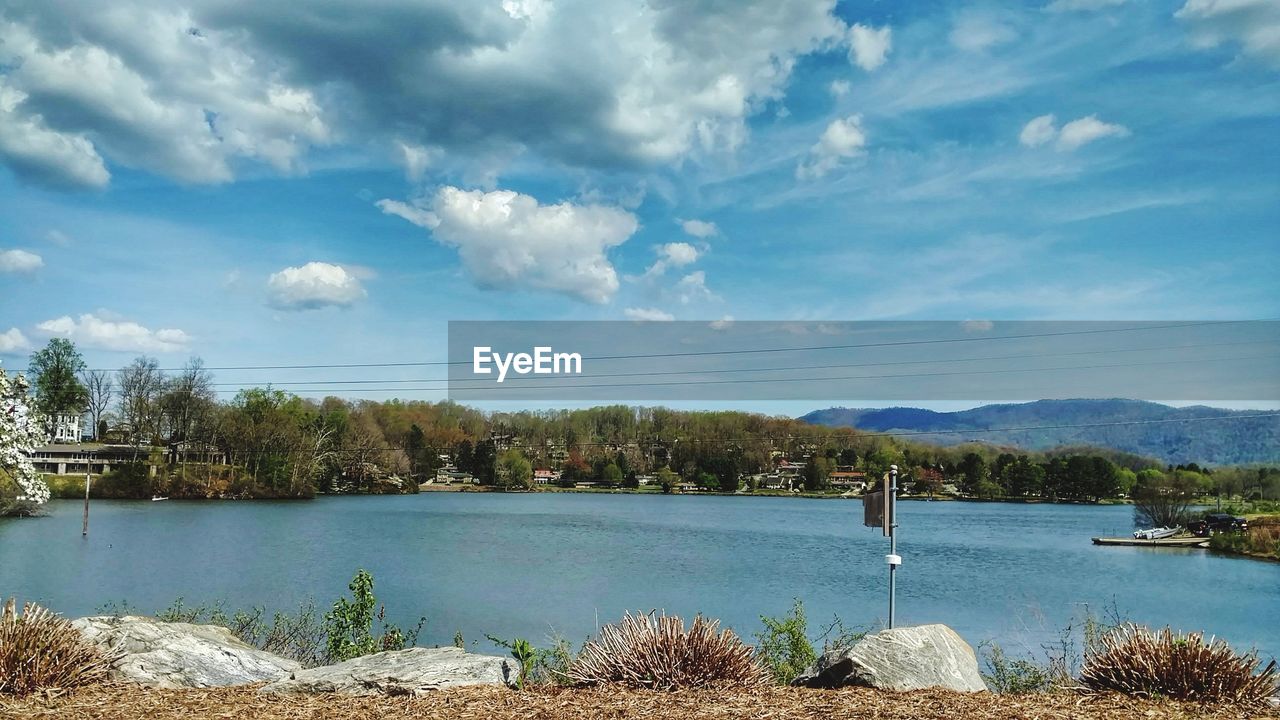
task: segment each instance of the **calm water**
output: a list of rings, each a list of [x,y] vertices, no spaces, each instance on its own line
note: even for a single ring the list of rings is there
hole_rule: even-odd
[[[749,636],[760,628],[759,614],[783,614],[796,596],[805,600],[812,627],[838,614],[847,624],[878,624],[886,617],[886,540],[875,530],[861,527],[859,502],[778,498],[429,493],[416,496],[324,498],[308,502],[94,502],[89,539],[80,538],[80,503],[54,500],[43,519],[0,520],[0,595],[40,601],[67,615],[90,614],[111,601],[153,612],[182,595],[188,604],[224,600],[232,607],[260,604],[285,609],[310,596],[326,606],[343,591],[357,567],[370,569],[389,615],[407,626],[426,614],[425,643],[449,643],[457,630],[473,641],[487,633],[543,640],[554,632],[580,642],[601,622],[615,621],[625,609],[662,608],[688,617],[701,610]],[[1203,551],[1094,547],[1090,536],[1126,534],[1133,527],[1129,507],[1102,507],[910,502],[901,504],[899,624],[944,622],[973,643],[994,639],[1012,650],[1038,648],[1087,603],[1095,609],[1112,606],[1135,621],[1204,631],[1280,656],[1280,564],[1216,556]]]

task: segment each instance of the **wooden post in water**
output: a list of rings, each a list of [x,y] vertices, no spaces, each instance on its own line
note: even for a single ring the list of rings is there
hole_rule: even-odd
[[[89,521],[89,497],[91,476],[90,472],[91,466],[86,468],[85,489],[85,495],[83,515],[82,533],[82,537],[87,537]]]

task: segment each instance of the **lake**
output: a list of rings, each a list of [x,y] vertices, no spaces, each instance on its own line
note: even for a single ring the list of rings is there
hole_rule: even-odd
[[[257,605],[289,610],[308,597],[327,608],[361,567],[373,573],[379,600],[403,627],[428,617],[420,642],[447,645],[458,630],[485,649],[484,634],[527,637],[539,645],[555,632],[578,644],[600,623],[617,621],[625,609],[661,609],[687,617],[702,611],[749,637],[760,629],[759,614],[783,615],[796,597],[804,599],[812,630],[838,616],[848,625],[879,625],[887,617],[887,542],[878,529],[861,527],[861,502],[791,498],[578,494],[426,493],[408,496],[327,497],[311,501],[93,502],[89,538],[81,539],[81,502],[52,501],[46,518],[0,520],[0,596],[38,601],[68,616],[91,614],[111,601],[152,613],[182,596],[188,605],[223,600],[230,608]],[[1015,654],[1038,649],[1087,606],[1100,612],[1112,607],[1133,621],[1212,633],[1240,647],[1257,646],[1265,655],[1280,656],[1280,564],[1212,554],[1206,551],[1092,546],[1090,536],[1130,533],[1133,511],[1127,506],[1032,505],[953,502],[902,502],[900,506],[898,624],[947,623],[974,645],[993,639]]]

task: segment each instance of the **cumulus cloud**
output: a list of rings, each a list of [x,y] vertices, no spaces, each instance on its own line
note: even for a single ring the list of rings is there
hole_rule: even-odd
[[[1057,145],[1060,150],[1072,150],[1096,140],[1108,137],[1127,137],[1130,133],[1127,128],[1120,125],[1103,122],[1092,115],[1069,122],[1064,125],[1059,133]]]
[[[608,205],[561,203],[543,206],[534,197],[507,190],[487,192],[446,186],[439,189],[435,195],[413,204],[384,199],[377,204],[385,213],[398,216],[429,230],[437,241],[456,250],[474,282],[484,288],[518,289],[531,288],[552,291],[593,303],[603,303],[612,298],[619,285],[617,274],[607,256],[608,250],[626,241],[638,228],[638,221],[630,212]]]
[[[45,265],[40,255],[20,249],[0,250],[0,272],[13,273],[31,273]]]
[[[1046,114],[1033,119],[1026,124],[1019,135],[1019,139],[1022,145],[1029,147],[1036,147],[1052,141],[1057,136],[1056,120],[1053,114]]]
[[[5,332],[0,333],[0,353],[11,353],[28,350],[31,346],[28,340],[18,328],[14,327]]]
[[[677,242],[664,244],[655,247],[658,258],[646,271],[643,277],[647,279],[653,279],[662,276],[669,267],[683,267],[693,263],[700,257],[701,251],[696,247],[688,243]]]
[[[861,115],[853,115],[846,118],[833,120],[827,127],[818,141],[811,149],[808,158],[797,166],[796,177],[801,180],[811,180],[823,177],[836,168],[842,160],[855,157],[863,153],[867,140],[865,133],[861,128]]]
[[[295,170],[306,147],[329,140],[330,132],[312,90],[282,81],[274,63],[243,44],[244,32],[207,27],[188,9],[125,0],[119,3],[66,6],[61,2],[33,3],[0,19],[0,67],[6,68],[0,89],[0,158],[20,176],[42,184],[102,187],[111,179],[103,159],[194,183],[231,181],[235,158],[260,160],[285,173]]]
[[[674,289],[676,296],[681,304],[688,304],[696,300],[715,298],[706,285],[705,272],[699,270],[686,275],[676,284]]]
[[[638,321],[673,321],[675,317],[671,314],[654,308],[626,308],[623,313],[628,319]]]
[[[96,186],[108,183],[105,160],[189,182],[228,182],[247,159],[266,163],[282,172],[303,172],[308,149],[350,136],[400,150],[411,177],[426,168],[429,158],[417,151],[429,147],[463,158],[513,157],[526,150],[575,167],[611,167],[673,162],[692,152],[732,150],[744,142],[748,118],[781,100],[798,58],[841,42],[847,30],[830,0],[745,0],[733,3],[550,2],[522,0],[477,4],[439,0],[375,3],[189,0],[180,6],[136,0],[81,4],[53,0],[7,9],[0,23],[0,66],[17,99],[0,118],[0,159],[30,179]],[[39,140],[45,150],[21,153]]]
[[[1280,68],[1280,4],[1272,0],[1189,0],[1175,13],[1175,17],[1187,24],[1194,44],[1199,47],[1212,47],[1231,42],[1239,44],[1241,56],[1258,60],[1274,68]]]
[[[191,340],[181,329],[166,329],[152,330],[135,322],[117,319],[111,314],[104,318],[102,312],[81,314],[77,320],[69,316],[64,316],[37,324],[37,330],[49,335],[67,338],[86,348],[116,351],[139,352],[173,352],[185,349]]]
[[[679,221],[684,232],[693,237],[703,239],[716,236],[719,232],[717,225],[713,222],[691,219]]]
[[[833,97],[838,98],[845,96],[851,89],[851,85],[847,80],[837,79],[832,81],[828,86],[828,91]]]
[[[1067,123],[1060,128],[1056,127],[1056,117],[1050,114],[1037,117],[1027,123],[1020,132],[1019,140],[1025,147],[1037,147],[1056,140],[1056,148],[1061,151],[1071,151],[1102,138],[1113,137],[1119,138],[1130,135],[1130,131],[1122,125],[1103,122],[1094,115],[1083,117]]]
[[[891,36],[891,28],[887,26],[877,29],[860,24],[855,24],[848,29],[849,55],[850,61],[866,71],[872,71],[884,64],[892,43]]]
[[[280,310],[302,310],[317,309],[330,306],[345,307],[367,297],[367,291],[362,286],[357,274],[339,265],[313,261],[299,267],[288,267],[271,275],[267,283],[270,305]]]

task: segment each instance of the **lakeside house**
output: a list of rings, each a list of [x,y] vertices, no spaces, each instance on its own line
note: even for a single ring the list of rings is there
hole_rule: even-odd
[[[538,468],[533,471],[533,481],[535,485],[543,485],[554,484],[558,482],[561,476],[561,472],[546,468]]]
[[[78,443],[52,443],[35,448],[31,457],[33,465],[38,472],[57,475],[80,474],[106,474],[113,467],[149,458],[152,452],[160,449],[146,446],[138,447],[127,445],[76,442]],[[156,473],[156,466],[152,464],[149,471],[153,477]]]
[[[865,491],[868,484],[865,472],[842,467],[828,474],[828,481],[831,488],[836,489],[842,489],[851,492],[861,493]]]

